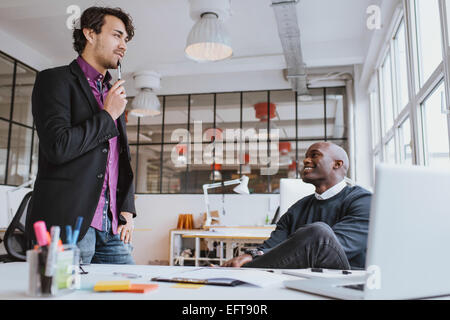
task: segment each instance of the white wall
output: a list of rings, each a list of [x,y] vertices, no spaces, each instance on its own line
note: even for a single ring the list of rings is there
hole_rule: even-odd
[[[137,264],[160,263],[168,263],[169,257],[169,231],[176,228],[179,214],[190,213],[194,215],[194,226],[198,227],[201,222],[201,216],[206,211],[203,195],[193,194],[155,195],[140,194],[136,196],[136,204],[137,216],[135,220],[135,229],[133,243],[133,256]],[[279,194],[236,195],[228,194],[224,196],[225,215],[220,218],[224,225],[256,226],[263,225],[267,214],[272,219],[279,204]],[[209,195],[211,210],[222,212],[222,195]]]
[[[355,151],[354,149],[355,180],[357,184],[369,189],[373,186],[372,165],[373,158],[372,153],[371,130],[369,97],[365,88],[361,84],[361,78],[362,66],[360,65],[355,66],[354,79],[354,96],[355,100],[354,111],[354,127]]]

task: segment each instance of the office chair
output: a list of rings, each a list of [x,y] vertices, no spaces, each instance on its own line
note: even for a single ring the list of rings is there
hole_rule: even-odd
[[[32,241],[26,236],[25,229],[25,224],[27,213],[27,209],[31,199],[32,195],[32,190],[26,194],[21,203],[6,231],[3,240],[4,244],[7,254],[0,256],[0,262],[26,261],[26,251],[32,248]]]
[[[278,221],[280,217],[280,206],[278,206],[278,207],[273,218],[271,222],[271,224],[276,224]]]

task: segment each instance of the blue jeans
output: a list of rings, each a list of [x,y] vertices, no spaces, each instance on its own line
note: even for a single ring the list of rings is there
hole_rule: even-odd
[[[112,231],[111,220],[108,216],[106,220],[106,226],[105,231],[100,231],[92,227],[89,228],[85,236],[77,244],[80,250],[81,264],[88,264],[93,263],[102,264],[135,264],[134,260],[131,255],[131,252],[133,248],[131,244],[125,244],[120,238],[120,234],[113,235]]]

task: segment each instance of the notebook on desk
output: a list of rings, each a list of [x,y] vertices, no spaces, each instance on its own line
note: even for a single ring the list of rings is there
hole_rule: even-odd
[[[184,277],[155,277],[150,280],[154,281],[171,282],[179,283],[202,284],[209,285],[230,286],[234,286],[239,285],[245,283],[239,280],[228,278],[216,278],[200,279]]]
[[[265,287],[282,283],[287,277],[280,274],[276,274],[261,270],[257,270],[246,268],[231,268],[209,267],[203,267],[199,268],[194,268],[184,269],[168,275],[153,277],[151,281],[158,281],[184,283],[189,283],[210,285],[233,286],[244,284],[254,285],[260,287]]]

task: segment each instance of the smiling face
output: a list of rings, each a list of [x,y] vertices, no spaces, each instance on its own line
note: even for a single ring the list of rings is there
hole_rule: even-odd
[[[305,182],[314,184],[313,182],[325,179],[329,176],[332,171],[333,163],[332,158],[328,155],[326,146],[319,143],[311,145],[308,149],[305,155],[305,159],[303,161],[303,167],[300,172],[302,178]]]
[[[123,58],[127,49],[128,35],[125,29],[125,26],[121,19],[111,15],[106,15],[104,18],[104,23],[100,33],[96,34],[93,30],[89,30],[85,29],[84,31],[90,47],[97,64],[106,69],[116,69],[118,61]],[[87,45],[86,49],[88,49]]]
[[[346,173],[348,165],[348,158],[344,150],[337,145],[326,142],[320,142],[314,144],[309,147],[305,155],[305,159],[303,161],[303,167],[300,171],[301,177],[304,182],[313,184],[317,188],[320,186],[326,189],[334,185],[342,180]]]

